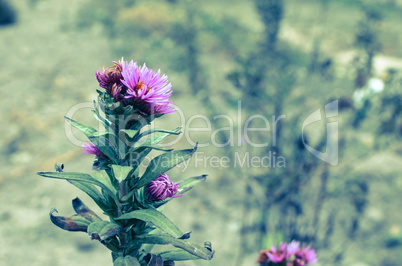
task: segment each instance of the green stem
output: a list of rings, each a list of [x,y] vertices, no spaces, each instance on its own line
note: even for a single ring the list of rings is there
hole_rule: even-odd
[[[120,203],[118,207],[118,216],[120,216],[122,215],[124,210],[123,209],[122,199],[126,194],[126,181],[123,181],[119,183],[119,197]],[[126,232],[125,234],[124,232],[119,235],[120,237],[120,242],[121,246],[123,246],[127,243],[126,238]],[[122,222],[123,231],[126,223],[126,222],[124,219]]]

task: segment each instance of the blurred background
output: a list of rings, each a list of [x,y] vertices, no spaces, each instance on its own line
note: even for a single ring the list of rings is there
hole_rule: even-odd
[[[198,242],[211,241],[216,253],[212,262],[201,261],[185,262],[176,265],[255,265],[259,251],[284,241],[297,240],[316,248],[320,265],[367,265],[400,266],[402,259],[402,213],[401,209],[402,177],[402,48],[402,0],[255,0],[251,1],[123,0],[110,1],[102,0],[0,0],[1,115],[0,140],[0,265],[113,265],[110,253],[100,244],[81,233],[70,233],[51,225],[48,214],[53,206],[64,216],[72,215],[71,200],[78,196],[93,209],[100,212],[87,196],[65,181],[45,179],[35,175],[36,171],[52,171],[55,162],[64,162],[66,171],[90,172],[93,158],[80,152],[67,138],[63,116],[75,105],[97,99],[95,71],[123,57],[162,71],[168,75],[174,89],[173,100],[184,114],[187,122],[193,115],[200,114],[210,118],[211,131],[190,132],[190,139],[211,144],[198,150],[201,160],[193,160],[186,169],[178,168],[169,173],[173,180],[208,173],[207,181],[166,207],[165,212],[183,231],[193,231],[192,238]],[[327,146],[326,122],[338,122],[338,163],[335,167],[318,159],[306,149],[306,145],[325,153]],[[270,143],[265,147],[252,147],[236,133],[242,131],[248,118],[260,114],[269,120],[271,131],[255,131],[248,133],[254,143]],[[338,115],[308,126],[302,135],[303,122],[311,113],[338,99]],[[273,163],[264,167],[234,164],[240,159],[270,155],[272,160],[281,156],[284,164]],[[165,116],[159,127],[172,129],[184,123],[177,113]],[[89,107],[74,113],[73,119],[96,126]],[[219,167],[207,160],[207,156],[228,157],[230,167]],[[254,129],[267,127],[263,119],[254,119],[251,123]],[[191,127],[208,128],[204,119],[194,119]],[[192,145],[184,138],[174,147],[187,148]],[[235,119],[233,125],[226,119],[213,118],[223,114]],[[85,137],[74,131],[74,136],[83,141]],[[273,121],[282,115],[287,116],[277,121],[275,130]],[[243,120],[235,120],[240,111]],[[212,144],[212,138],[222,146]]]

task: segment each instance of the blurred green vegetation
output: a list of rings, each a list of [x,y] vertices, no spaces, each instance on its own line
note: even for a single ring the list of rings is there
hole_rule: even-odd
[[[65,162],[67,171],[77,169],[90,171],[91,159],[69,142],[65,135],[63,117],[73,105],[95,99],[97,86],[94,71],[123,57],[162,71],[168,75],[174,89],[173,99],[188,120],[192,115],[203,114],[210,118],[214,130],[228,125],[222,120],[213,119],[222,113],[236,118],[238,105],[241,100],[243,120],[253,115],[276,116],[287,115],[277,123],[276,146],[256,148],[245,145],[237,145],[221,148],[210,146],[199,150],[206,156],[228,156],[233,160],[236,155],[264,156],[273,152],[286,158],[286,168],[214,168],[191,164],[184,173],[176,169],[171,176],[209,173],[208,181],[190,193],[184,200],[179,198],[166,211],[183,230],[193,230],[192,237],[201,241],[210,240],[217,254],[211,262],[189,262],[180,265],[253,265],[259,250],[282,241],[300,240],[317,249],[320,265],[400,265],[402,250],[400,199],[402,188],[401,166],[402,102],[401,1],[315,0],[220,1],[154,0],[119,1],[92,0],[63,2],[52,0],[21,0],[12,3],[17,16],[4,0],[0,4],[0,23],[5,16],[19,19],[16,23],[0,29],[2,63],[0,74],[3,98],[0,110],[4,125],[1,129],[1,153],[0,196],[3,203],[0,215],[0,265],[24,265],[24,255],[34,265],[111,265],[108,252],[80,235],[72,235],[52,227],[47,215],[51,207],[59,206],[66,213],[71,210],[70,201],[76,196],[85,197],[67,184],[35,177],[34,172],[50,170],[55,161]],[[301,130],[304,119],[314,111],[335,99],[339,100],[339,115],[330,121],[339,121],[339,165],[332,166],[320,161],[304,148]],[[356,90],[367,87],[370,78],[379,78],[384,82],[385,90],[371,97],[365,108],[357,109],[352,96]],[[317,123],[306,129],[307,144],[321,151],[325,150],[325,123]],[[271,133],[251,132],[250,137],[257,142],[274,141]],[[89,108],[74,115],[74,119],[94,125]],[[192,132],[190,137],[203,143],[211,140],[211,132]],[[164,128],[179,126],[178,114],[166,116]],[[225,143],[232,137],[225,132],[220,132],[217,137],[219,143]],[[254,120],[252,127],[264,127],[263,121]],[[183,140],[177,146],[188,147],[188,143]],[[237,129],[245,125],[243,121],[234,125]],[[74,131],[76,138],[84,138]]]

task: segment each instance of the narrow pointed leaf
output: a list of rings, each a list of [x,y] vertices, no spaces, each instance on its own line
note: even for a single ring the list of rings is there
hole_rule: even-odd
[[[109,188],[112,192],[112,193],[116,195],[117,194],[117,190],[115,186],[113,184],[107,173],[104,171],[93,171],[91,173],[95,179],[99,181]]]
[[[162,132],[162,131],[156,133],[149,138],[143,143],[145,144],[157,144],[163,140],[163,139],[172,134],[176,134],[175,133],[179,134],[179,132],[182,127],[177,127],[177,128],[168,132],[175,132],[173,133]],[[144,134],[143,136],[145,136]]]
[[[99,110],[95,101],[93,101],[94,103],[94,109],[91,111],[93,112],[96,119],[102,123],[105,128],[106,129],[107,129],[111,126],[111,122],[105,118],[104,118],[100,115]]]
[[[109,132],[95,132],[91,135],[87,137],[95,146],[99,148],[102,153],[112,160],[117,157],[117,154],[114,141],[116,139],[114,134],[113,134]],[[117,145],[117,146],[121,146],[123,145],[120,141]]]
[[[180,130],[182,127],[178,127],[178,128],[171,130],[158,129],[154,129],[146,130],[140,134],[139,135],[137,139],[140,139],[148,135],[156,133],[160,133],[158,134],[152,135],[150,138],[151,144],[153,141],[157,141],[161,136],[165,136],[163,138],[172,134],[175,135],[177,135],[181,133]]]
[[[148,148],[163,151],[170,151],[174,150],[170,148],[165,148],[159,145],[155,144],[143,144],[141,145],[134,145],[134,146],[130,151],[130,152],[134,152],[140,149],[143,150],[146,148]]]
[[[83,132],[92,143],[101,150],[101,152],[105,154],[108,158],[112,160],[116,157],[116,153],[113,148],[107,140],[108,139],[110,138],[108,134],[111,134],[107,132],[99,132],[98,134],[97,130],[89,126],[87,126],[71,119],[67,117],[65,117],[66,121],[70,123],[70,124],[78,129]]]
[[[73,126],[81,131],[88,137],[89,137],[94,133],[98,131],[89,126],[84,125],[78,122],[67,117],[65,117],[66,121],[70,123]]]
[[[131,165],[133,165],[133,167],[138,167],[142,163],[145,158],[152,150],[151,148],[146,148],[140,152],[137,149],[136,153],[132,153],[133,157],[131,160]]]
[[[132,147],[129,151],[129,153],[134,151],[135,150],[136,152],[140,152],[148,146],[146,145],[155,145],[162,141],[165,138],[171,134],[173,133],[157,132],[159,133],[156,133],[149,138],[144,141],[139,149],[139,147]],[[177,128],[169,132],[174,132],[176,133],[182,128],[180,127]],[[149,153],[148,151],[147,155]]]
[[[208,248],[201,246],[201,245],[184,240],[174,238],[168,235],[147,235],[145,236],[138,236],[134,241],[144,244],[152,244],[165,245],[170,244],[176,247],[184,250],[188,252],[193,255],[205,260],[211,260],[213,256],[214,251]]]
[[[107,206],[104,200],[104,198],[97,188],[92,184],[87,182],[76,181],[72,180],[68,180],[68,182],[69,182],[84,192],[93,199],[96,204],[104,211],[109,214],[109,210],[111,208]]]
[[[192,189],[193,187],[206,180],[207,175],[202,175],[200,176],[199,176],[187,178],[181,181],[181,182],[178,186],[178,194],[181,194],[186,192]]]
[[[154,135],[154,139],[150,139],[146,140],[144,144],[141,148],[136,149],[135,153],[136,153],[135,159],[132,161],[132,165],[140,165],[143,160],[152,150],[151,148],[146,148],[144,145],[150,145],[152,140],[152,144],[155,145],[162,141],[165,137],[169,136],[169,134],[167,133],[163,133],[159,132]],[[182,128],[180,127],[179,127],[171,131],[178,131]],[[134,149],[134,147],[130,149],[128,153],[132,153]]]
[[[145,172],[139,181],[137,185],[138,188],[148,185],[150,182],[177,165],[191,158],[192,154],[196,151],[197,146],[193,149],[189,149],[165,153],[158,156],[151,160]]]
[[[119,233],[122,229],[119,225],[111,222],[105,221],[100,221],[98,222],[94,222],[89,225],[87,230],[88,234],[92,240],[95,239],[102,241]]]
[[[145,209],[143,210],[138,210],[127,213],[117,218],[118,220],[127,219],[136,219],[141,220],[146,222],[150,222],[163,231],[172,236],[176,238],[179,238],[183,236],[183,234],[177,226],[164,215],[160,212],[156,210],[150,209]]]
[[[82,173],[70,172],[37,172],[38,175],[45,177],[69,180],[87,182],[96,185],[100,187],[114,200],[118,206],[119,202],[115,194],[105,185],[91,176],[87,174]]]
[[[125,195],[125,196],[121,198],[121,201],[124,202],[131,198],[137,191],[138,190],[133,190],[131,191]]]
[[[173,250],[165,251],[157,254],[163,258],[164,261],[176,261],[195,260],[200,259],[200,257],[194,255],[184,250],[180,249],[175,249]]]

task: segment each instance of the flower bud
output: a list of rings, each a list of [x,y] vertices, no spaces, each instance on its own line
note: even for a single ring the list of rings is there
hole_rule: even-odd
[[[151,181],[147,188],[147,193],[148,197],[154,201],[159,201],[164,200],[167,198],[172,197],[172,198],[181,196],[184,194],[176,195],[176,194],[178,190],[178,185],[181,183],[174,184],[169,178],[167,174],[163,174],[156,178],[155,180]]]

